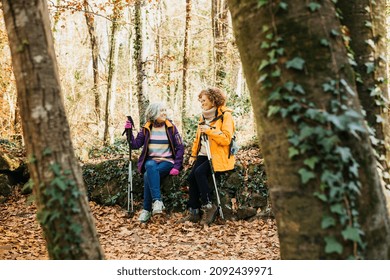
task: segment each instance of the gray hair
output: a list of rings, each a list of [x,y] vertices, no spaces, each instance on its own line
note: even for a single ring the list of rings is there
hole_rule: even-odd
[[[161,102],[154,102],[156,103],[151,103],[147,108],[145,113],[145,117],[146,121],[152,121],[152,122],[156,120],[160,114],[161,113],[161,109],[166,109],[166,107],[165,103]]]

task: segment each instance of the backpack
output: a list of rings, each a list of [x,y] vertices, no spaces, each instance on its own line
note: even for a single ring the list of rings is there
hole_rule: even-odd
[[[239,146],[237,142],[235,130],[234,132],[231,141],[229,145],[229,153],[228,157],[229,159],[231,155],[235,155],[237,154],[240,147]],[[221,115],[212,120],[211,122],[215,121],[221,118],[223,123],[223,118],[225,111],[223,111]]]

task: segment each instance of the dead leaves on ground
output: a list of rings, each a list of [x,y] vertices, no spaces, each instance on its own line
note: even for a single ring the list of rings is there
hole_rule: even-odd
[[[146,260],[196,260],[247,259],[258,260],[265,259],[270,260],[279,259],[279,244],[276,226],[273,220],[235,221],[218,222],[209,226],[204,227],[188,222],[181,224],[176,222],[183,216],[178,213],[167,215],[154,216],[151,221],[145,224],[138,222],[138,213],[129,219],[127,212],[119,207],[106,207],[90,202],[100,242],[105,254],[106,259],[119,260],[129,259]],[[46,248],[41,229],[35,219],[35,205],[28,205],[24,196],[17,195],[0,206],[0,259],[10,259],[14,260],[23,259],[33,260],[38,259],[48,259]]]

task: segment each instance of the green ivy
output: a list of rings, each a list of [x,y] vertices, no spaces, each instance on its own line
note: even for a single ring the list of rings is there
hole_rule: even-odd
[[[289,120],[296,125],[294,129],[288,130],[286,136],[290,145],[288,152],[291,159],[301,160],[303,164],[298,171],[303,187],[308,184],[317,184],[317,189],[313,192],[314,196],[327,206],[330,212],[322,217],[321,227],[325,230],[338,226],[342,228],[341,232],[336,236],[328,236],[324,238],[325,248],[325,253],[332,254],[343,254],[345,241],[351,241],[351,246],[357,246],[359,250],[350,258],[360,258],[365,246],[363,239],[364,234],[358,221],[359,216],[357,202],[361,187],[358,173],[359,165],[348,146],[344,146],[338,135],[344,135],[352,139],[359,140],[359,133],[367,133],[362,113],[349,108],[346,104],[350,96],[355,94],[346,81],[341,79],[332,79],[324,80],[322,86],[324,93],[334,96],[330,100],[327,109],[321,108],[307,99],[304,87],[292,80],[282,81],[280,77],[283,71],[303,71],[306,63],[304,58],[297,56],[290,58],[286,57],[283,46],[283,39],[268,26],[263,26],[264,39],[261,48],[267,51],[267,58],[260,62],[259,69],[259,82],[264,90],[272,89],[268,99],[268,110],[267,114],[268,118],[279,117]],[[340,36],[339,30],[331,29],[328,37],[320,40],[318,47],[330,48],[332,38]],[[318,12],[322,6],[312,0],[308,5],[310,12]],[[259,1],[264,4],[259,6],[264,6],[266,1]],[[369,64],[366,69],[371,69]],[[285,61],[283,65],[280,61]]]
[[[39,187],[41,194],[40,199],[42,207],[37,214],[38,220],[44,229],[46,234],[50,234],[54,245],[49,244],[48,250],[52,255],[54,259],[61,259],[65,256],[80,253],[82,240],[80,236],[82,229],[82,225],[74,220],[73,216],[81,211],[78,204],[78,200],[81,194],[79,188],[74,180],[68,177],[72,173],[68,170],[62,170],[60,165],[56,163],[50,164],[48,172],[52,173],[53,178],[48,185],[41,184]],[[44,155],[48,157],[51,153],[51,149],[45,149]]]

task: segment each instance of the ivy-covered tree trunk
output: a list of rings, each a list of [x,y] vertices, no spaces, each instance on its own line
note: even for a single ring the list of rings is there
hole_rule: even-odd
[[[97,236],[93,218],[90,212],[83,181],[81,169],[74,154],[70,137],[70,133],[64,107],[49,20],[47,2],[43,0],[28,1],[16,0],[3,0],[3,10],[8,33],[17,88],[24,135],[29,163],[29,170],[34,183],[34,191],[38,212],[37,217],[43,229],[50,259],[102,259],[103,255]]]
[[[227,50],[228,40],[227,42],[228,26],[228,9],[227,0],[212,0],[212,25],[214,44],[215,75],[215,82],[218,87],[223,87],[223,84],[226,77],[226,68]]]
[[[350,46],[355,60],[357,64],[355,68],[357,75],[357,90],[362,106],[366,112],[366,119],[370,127],[374,129],[376,138],[381,141],[375,147],[381,159],[382,166],[385,170],[384,176],[388,184],[388,175],[390,155],[389,151],[390,147],[389,111],[388,109],[389,103],[387,65],[387,45],[386,0],[357,0],[353,1],[343,0],[339,0],[337,4],[342,13],[342,22],[347,28],[347,34],[350,38]]]
[[[147,107],[149,103],[145,95],[146,87],[146,78],[144,61],[143,52],[143,36],[144,38],[143,29],[144,31],[142,18],[143,0],[136,0],[134,10],[134,26],[135,30],[134,51],[134,58],[136,65],[136,71],[137,79],[136,83],[138,104],[139,113],[140,127],[144,124],[145,120],[145,112]]]
[[[90,39],[91,47],[92,64],[93,72],[93,86],[92,90],[94,95],[95,104],[94,105],[97,118],[97,122],[99,122],[101,117],[100,99],[99,82],[99,70],[98,66],[99,66],[98,62],[99,50],[97,37],[96,32],[96,26],[93,14],[89,4],[88,0],[83,0],[83,4],[85,11],[84,13]]]
[[[282,259],[344,259],[351,258],[388,259],[390,255],[390,227],[379,176],[376,169],[377,164],[360,108],[353,73],[348,58],[334,4],[331,0],[309,3],[297,0],[291,0],[280,2],[251,0],[245,1],[229,0],[229,6],[232,16],[234,31],[250,93],[260,137],[269,180],[271,201],[277,222]]]
[[[189,61],[190,53],[189,48],[190,34],[191,12],[192,1],[190,0],[186,0],[186,11],[185,30],[184,45],[183,50],[184,48],[183,55],[183,70],[182,85],[183,89],[182,96],[182,110],[181,114],[183,127],[184,129],[186,125],[185,123],[185,119],[187,115],[187,97],[188,77],[188,73]]]

